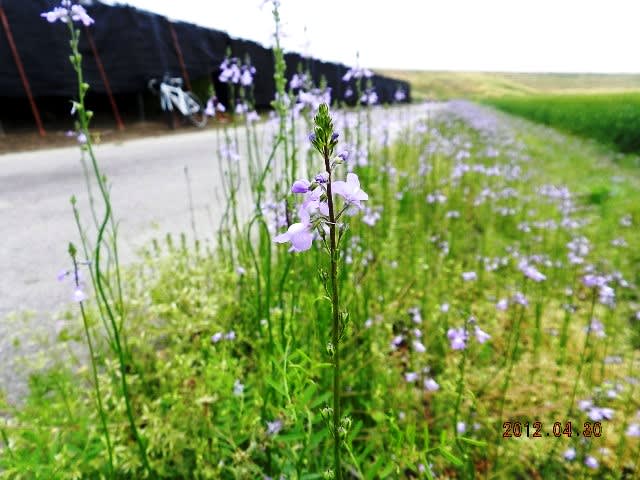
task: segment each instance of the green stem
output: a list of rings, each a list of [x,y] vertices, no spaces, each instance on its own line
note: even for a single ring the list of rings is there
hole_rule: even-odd
[[[325,149],[324,154],[325,168],[329,176],[327,184],[327,198],[329,213],[329,242],[331,262],[331,271],[330,275],[331,283],[332,325],[333,365],[333,425],[334,447],[334,457],[335,479],[342,480],[341,464],[340,457],[341,452],[340,435],[340,421],[341,415],[340,406],[340,352],[339,348],[340,334],[340,320],[337,269],[337,262],[338,258],[336,235],[336,220],[332,196],[330,155],[328,149]]]

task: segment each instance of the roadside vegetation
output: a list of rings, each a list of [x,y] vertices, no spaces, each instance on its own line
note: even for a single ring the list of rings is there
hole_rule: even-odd
[[[28,396],[18,406],[0,399],[0,479],[159,478],[164,479],[595,478],[637,478],[640,474],[640,229],[640,174],[636,158],[467,101],[448,102],[439,107],[385,106],[386,120],[373,121],[374,88],[365,69],[353,68],[346,79],[361,102],[354,110],[329,109],[330,94],[301,73],[287,80],[277,34],[275,52],[277,97],[268,135],[258,137],[251,115],[250,86],[233,83],[234,73],[250,68],[239,59],[227,59],[221,73],[244,106],[219,133],[216,159],[227,209],[209,243],[168,236],[149,244],[135,265],[119,266],[117,213],[112,211],[108,185],[94,152],[77,40],[77,21],[90,24],[83,9],[75,18],[51,17],[70,26],[72,62],[78,73],[77,136],[90,177],[91,211],[81,213],[71,197],[82,244],[68,246],[70,264],[59,276],[74,302],[57,338],[68,352],[56,365],[33,373]],[[243,195],[255,207],[245,221]],[[277,3],[273,4],[276,34],[281,26]],[[238,148],[240,136],[247,138],[246,151]]]

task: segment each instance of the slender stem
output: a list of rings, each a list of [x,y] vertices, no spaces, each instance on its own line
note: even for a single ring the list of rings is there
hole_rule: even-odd
[[[337,260],[336,221],[332,196],[330,155],[328,149],[325,149],[324,154],[325,167],[329,177],[327,184],[327,198],[329,213],[329,242],[331,262],[331,271],[330,275],[331,281],[332,326],[333,364],[333,424],[334,446],[334,464],[336,479],[341,480],[342,478],[340,455],[341,451],[340,438],[340,420],[341,416],[340,405],[340,352],[339,348],[340,334],[340,321],[337,270]]]
[[[590,311],[587,321],[587,328],[585,342],[581,354],[577,372],[569,404],[568,416],[572,413],[573,407],[584,364],[585,356],[590,344],[591,332],[592,328],[591,327],[597,295],[596,289],[593,289]]]
[[[84,147],[90,158],[94,174],[105,206],[105,211],[98,232],[94,254],[94,265],[96,284],[99,301],[103,303],[112,331],[115,349],[118,356],[122,390],[128,418],[133,436],[138,445],[142,462],[145,469],[152,478],[154,474],[147,459],[146,449],[137,429],[130,400],[126,377],[126,362],[118,324],[108,296],[105,289],[110,287],[103,284],[103,275],[101,269],[101,248],[103,244],[107,225],[111,224],[112,232],[111,238],[113,249],[117,248],[117,231],[113,219],[109,192],[107,187],[106,181],[99,168],[92,146],[89,130],[89,116],[86,109],[84,100],[88,87],[84,82],[79,47],[79,31],[74,28],[73,24],[70,19],[68,25],[71,33],[72,63],[77,74],[78,88],[78,112],[79,130],[86,136],[86,143]],[[118,261],[116,252],[116,278],[118,290],[118,297],[115,305],[122,321],[124,313]]]
[[[109,477],[114,478],[113,450],[107,424],[106,416],[102,401],[102,397],[96,363],[93,345],[89,330],[88,322],[84,306],[82,302],[80,302],[80,307],[83,323],[91,360],[92,373],[96,395],[98,409],[105,436],[109,460],[110,473]]]

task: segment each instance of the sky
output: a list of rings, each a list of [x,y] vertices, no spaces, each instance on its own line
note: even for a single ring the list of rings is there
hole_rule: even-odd
[[[640,0],[634,0],[281,0],[281,16],[285,37],[282,42],[286,50],[309,54],[319,59],[372,68],[477,71],[640,73]],[[270,4],[260,0],[104,0],[108,3],[124,3],[165,15],[172,19],[186,21],[228,32],[231,36],[253,40],[268,46],[273,44],[273,21]]]

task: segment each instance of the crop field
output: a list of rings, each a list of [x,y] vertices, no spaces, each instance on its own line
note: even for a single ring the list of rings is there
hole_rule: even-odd
[[[412,96],[417,100],[445,100],[463,98],[478,100],[503,96],[525,97],[536,95],[577,94],[631,93],[640,91],[640,74],[584,74],[481,72],[412,71],[400,70],[379,70],[384,74],[392,77],[409,81],[412,86]]]
[[[530,119],[534,121],[607,144],[623,152],[640,152],[640,93],[620,93],[616,94],[549,95],[493,98],[486,101],[492,105],[504,111]]]
[[[640,478],[640,171],[637,157],[463,99],[434,104],[375,106],[364,68],[349,70],[356,94],[365,100],[352,108],[342,108],[300,72],[286,81],[282,50],[276,47],[276,112],[260,132],[249,103],[220,127],[209,154],[223,184],[220,196],[226,210],[205,240],[159,234],[131,265],[120,262],[118,215],[92,139],[76,30],[70,17],[71,61],[79,76],[79,96],[73,100],[82,170],[78,191],[87,189],[91,203],[70,201],[81,241],[65,244],[70,260],[51,288],[67,289],[72,302],[57,335],[58,354],[46,368],[34,369],[27,397],[12,403],[0,392],[0,479],[387,479]],[[564,128],[572,119],[587,130],[578,132],[624,149],[615,139],[596,136],[601,130],[624,131],[619,122],[627,113],[621,96],[565,96],[547,124]],[[495,105],[542,123],[533,113],[543,109],[530,98]],[[233,68],[246,68],[240,59],[226,59],[221,76],[238,95]],[[249,94],[242,89],[237,101],[248,102]]]

